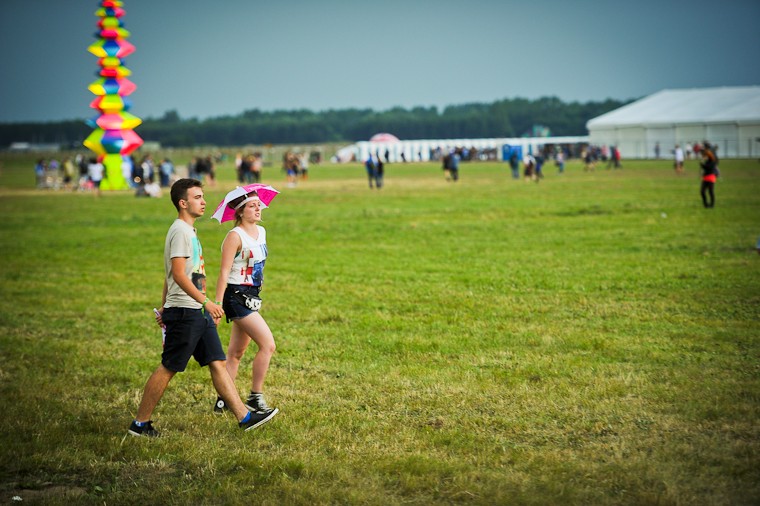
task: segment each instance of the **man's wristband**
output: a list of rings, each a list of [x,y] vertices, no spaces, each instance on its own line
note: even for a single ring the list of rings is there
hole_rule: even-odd
[[[202,304],[202,307],[205,308],[205,306],[210,300],[207,296]]]

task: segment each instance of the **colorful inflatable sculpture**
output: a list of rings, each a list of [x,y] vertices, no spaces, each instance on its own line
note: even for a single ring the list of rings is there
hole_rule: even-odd
[[[139,118],[126,112],[132,105],[127,98],[137,87],[126,78],[132,73],[123,64],[123,59],[136,49],[126,39],[130,34],[123,26],[121,19],[124,15],[123,2],[119,0],[101,0],[100,7],[95,13],[100,19],[97,24],[99,29],[95,36],[99,39],[87,49],[98,58],[101,70],[96,74],[100,77],[87,88],[97,97],[89,106],[99,111],[100,115],[88,120],[88,124],[95,129],[84,142],[85,146],[97,154],[105,169],[100,187],[104,190],[116,190],[129,188],[122,170],[122,163],[133,151],[143,144],[143,140],[132,130],[142,122]]]

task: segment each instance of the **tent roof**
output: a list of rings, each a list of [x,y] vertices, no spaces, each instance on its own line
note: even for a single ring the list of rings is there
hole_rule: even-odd
[[[673,90],[664,90],[587,121],[587,129],[619,126],[691,124],[718,123],[733,123],[760,122],[760,86],[748,86],[746,87],[728,87]]]
[[[377,133],[370,138],[369,142],[392,143],[400,141],[395,135],[388,133]]]

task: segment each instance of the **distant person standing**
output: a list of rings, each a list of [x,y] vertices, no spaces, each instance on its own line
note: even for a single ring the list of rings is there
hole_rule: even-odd
[[[534,175],[535,164],[535,160],[533,156],[527,153],[523,158],[524,172],[524,177],[526,181],[533,179]]]
[[[682,174],[684,171],[684,152],[680,145],[676,144],[674,151],[674,166],[676,174]]]
[[[365,163],[365,167],[367,174],[368,178],[369,188],[372,189],[375,181],[375,173],[376,167],[372,155],[368,155],[368,157]]]
[[[707,208],[713,208],[715,204],[714,186],[717,178],[717,160],[711,146],[708,142],[704,142],[701,152],[702,156],[702,161],[700,165],[702,170],[702,179],[700,191],[704,207]]]
[[[88,167],[88,176],[93,188],[96,192],[96,196],[101,196],[101,191],[100,187],[103,176],[104,170],[104,165],[95,158],[91,158]]]
[[[171,179],[174,173],[174,166],[170,159],[167,157],[162,160],[159,168],[160,172],[160,187],[169,187]]]
[[[53,158],[49,161],[47,174],[50,176],[50,183],[52,184],[53,188],[58,189],[59,185],[59,172],[60,166],[58,160]]]
[[[535,157],[535,181],[537,182],[544,177],[543,174],[542,169],[544,162],[544,158],[543,153],[539,151]]]
[[[253,182],[252,165],[253,159],[252,155],[246,155],[242,157],[239,168],[238,179],[241,184],[250,184]]]
[[[519,174],[519,158],[517,150],[513,149],[510,156],[509,161],[510,168],[512,172],[513,179],[519,179],[520,175]]]
[[[142,180],[141,184],[146,184],[154,180],[155,174],[155,165],[151,154],[147,154],[143,159],[141,163],[142,173]]]
[[[308,178],[309,162],[307,153],[303,153],[298,156],[298,158],[300,165],[300,176],[302,180],[307,180]],[[379,157],[378,160],[379,162]]]
[[[130,187],[130,188],[134,188],[138,185],[135,182],[134,164],[134,160],[133,156],[125,156],[122,158],[121,169],[122,175]]]
[[[235,158],[235,169],[238,182],[242,184],[244,183],[244,179],[242,170],[242,166],[244,159],[242,153],[238,152]]]
[[[456,150],[451,153],[450,158],[449,166],[451,179],[453,182],[457,182],[459,178],[459,164],[460,156]]]
[[[558,170],[559,174],[563,174],[565,166],[564,155],[563,150],[560,148],[557,153],[555,157],[555,162],[558,168]]]
[[[63,180],[64,188],[69,190],[72,186],[72,182],[76,177],[76,168],[73,162],[69,156],[64,159],[63,165],[64,175]]]
[[[654,149],[655,159],[659,159],[660,157],[660,146],[659,142],[656,142]]]
[[[607,171],[612,167],[619,169],[620,167],[620,151],[617,146],[610,146],[610,158],[607,164]]]
[[[212,155],[208,155],[205,160],[206,178],[206,184],[211,187],[214,187],[216,184],[216,179],[215,164],[214,159]]]
[[[694,157],[698,159],[701,158],[701,153],[702,147],[700,143],[699,142],[695,142],[693,146]]]
[[[251,171],[254,183],[259,183],[261,180],[263,164],[262,156],[259,152],[253,154],[251,165]]]
[[[377,189],[382,188],[384,183],[384,163],[380,157],[378,156],[376,165],[375,170],[375,182]]]
[[[44,158],[40,158],[37,162],[35,166],[35,170],[36,182],[37,187],[40,188],[44,187],[45,181],[46,166]]]

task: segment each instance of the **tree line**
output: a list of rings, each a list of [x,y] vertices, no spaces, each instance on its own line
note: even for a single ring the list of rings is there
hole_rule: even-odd
[[[566,103],[555,97],[544,97],[533,100],[519,98],[498,100],[492,103],[475,103],[447,106],[441,112],[435,107],[394,108],[379,112],[369,109],[354,108],[316,112],[305,109],[264,111],[257,109],[247,110],[237,115],[219,116],[201,120],[194,118],[184,119],[175,111],[167,111],[161,118],[146,118],[136,131],[145,141],[156,141],[167,147],[186,147],[199,145],[236,146],[251,144],[283,144],[337,142],[353,142],[368,139],[377,132],[389,132],[402,139],[437,139],[511,137],[533,136],[535,127],[540,126],[554,136],[587,135],[586,122],[590,119],[620,107],[630,102],[610,99],[598,102]],[[93,129],[80,120],[69,120],[57,122],[33,123],[0,123],[0,146],[7,147],[14,142],[50,143],[78,147]]]

